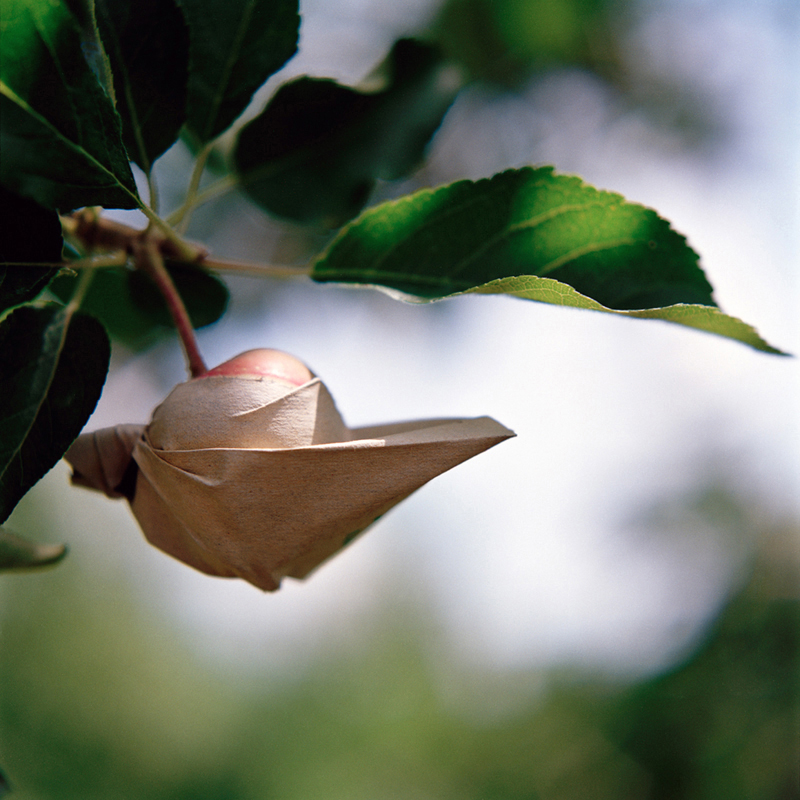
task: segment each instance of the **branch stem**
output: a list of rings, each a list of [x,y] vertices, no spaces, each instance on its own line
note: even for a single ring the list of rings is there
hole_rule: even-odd
[[[222,272],[233,272],[279,278],[309,277],[311,270],[310,266],[293,266],[211,258],[205,255],[205,251],[199,246],[183,241],[172,232],[173,236],[161,242],[161,253],[169,258],[184,263],[195,264],[204,268]],[[79,239],[86,247],[131,253],[135,242],[142,237],[143,232],[122,223],[102,217],[98,217],[84,211],[68,217],[62,217],[62,225],[65,235]],[[118,254],[110,264],[124,263],[124,258]],[[82,261],[57,266],[72,266],[77,268],[84,265]],[[162,232],[166,223],[159,220],[158,230]]]
[[[196,263],[200,261],[206,252],[205,248],[191,244],[182,239],[180,235],[168,224],[147,206],[143,206],[141,210],[147,217],[151,225],[159,229],[160,231],[171,246],[171,251],[170,255],[183,262],[188,263]]]

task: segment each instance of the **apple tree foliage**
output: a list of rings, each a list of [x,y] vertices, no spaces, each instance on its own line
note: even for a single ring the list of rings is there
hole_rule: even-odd
[[[658,213],[547,167],[513,169],[478,181],[460,181],[369,206],[373,186],[409,175],[424,158],[425,149],[461,87],[457,72],[432,44],[401,38],[363,85],[348,86],[324,77],[301,77],[282,83],[257,115],[239,123],[255,92],[294,56],[301,21],[296,0],[3,0],[1,10],[0,124],[0,525],[20,499],[61,457],[80,432],[100,397],[109,366],[110,338],[133,339],[170,320],[167,305],[137,254],[153,246],[196,327],[216,321],[225,311],[227,290],[203,251],[183,241],[181,224],[203,197],[199,181],[222,148],[225,152],[223,181],[241,191],[269,215],[332,230],[330,244],[307,265],[306,280],[379,287],[406,298],[432,300],[468,293],[495,294],[640,318],[664,320],[737,340],[766,353],[778,353],[751,326],[720,311],[695,251]],[[160,217],[152,165],[180,139],[196,154],[183,207]],[[52,563],[64,548],[34,545],[0,528],[0,570]],[[140,209],[150,221],[147,230],[137,232],[104,223],[102,209]],[[147,197],[136,186],[131,163],[149,179]]]

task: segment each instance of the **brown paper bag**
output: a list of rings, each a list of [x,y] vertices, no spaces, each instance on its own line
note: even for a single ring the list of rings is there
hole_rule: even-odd
[[[126,496],[148,541],[200,571],[217,576],[240,577],[269,592],[278,589],[283,576],[303,578],[413,491],[443,472],[515,434],[490,418],[430,420],[348,430],[324,384],[316,377],[299,387],[273,379],[245,376],[207,376],[178,385],[154,413],[148,427],[120,426],[82,435],[65,456],[74,468],[73,482],[98,489],[113,497]]]

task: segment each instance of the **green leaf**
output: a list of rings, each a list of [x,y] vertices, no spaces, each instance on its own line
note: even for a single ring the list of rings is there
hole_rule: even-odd
[[[64,3],[75,18],[81,28],[85,31],[92,31],[94,27],[94,16],[92,10],[95,0],[63,0]]]
[[[330,80],[305,77],[282,86],[262,113],[242,129],[233,156],[244,190],[258,203],[274,214],[305,222],[321,222],[335,228],[357,214],[363,207],[377,179],[393,180],[408,174],[422,161],[427,143],[437,129],[462,84],[457,70],[443,61],[437,49],[412,39],[399,39],[369,86],[360,89],[347,87]]]
[[[773,347],[761,338],[753,327],[734,317],[725,314],[716,307],[696,304],[675,304],[670,306],[636,310],[617,310],[606,307],[579,293],[570,286],[553,279],[530,276],[521,276],[492,281],[458,294],[506,294],[524,299],[564,306],[604,312],[640,319],[657,319],[682,325],[735,340],[767,353],[778,355],[788,355],[782,351]]]
[[[589,187],[576,177],[556,175],[550,167],[511,170],[479,182],[462,181],[434,190],[425,190],[369,210],[343,230],[313,270],[315,279],[375,283],[423,297],[436,298],[472,289],[498,278],[532,275],[557,279],[609,308],[623,309],[653,307],[683,302],[713,305],[712,289],[698,265],[698,256],[674,230],[653,211],[625,201],[621,196]]]
[[[94,318],[78,313],[72,314],[69,308],[51,305],[44,307],[23,306],[13,311],[0,325],[0,384],[4,388],[0,398],[0,524],[6,519],[18,501],[60,458],[80,432],[94,409],[101,393],[109,363],[110,350],[107,334]]]
[[[183,15],[173,0],[95,0],[98,27],[113,71],[117,111],[121,115],[123,141],[131,157],[145,172],[149,172],[153,162],[176,141],[186,116],[189,35]]]
[[[39,544],[30,542],[0,527],[0,571],[15,570],[24,570],[52,565],[63,559],[67,551],[65,545]],[[0,797],[2,797],[4,786],[3,777],[0,773]]]
[[[223,315],[227,307],[229,296],[226,286],[215,276],[199,268],[167,261],[167,268],[175,286],[185,305],[193,327],[198,328],[214,323]],[[164,298],[151,279],[139,271],[129,273],[129,286],[131,298],[141,312],[154,322],[166,326],[173,327],[173,322]]]
[[[124,268],[112,268],[97,271],[81,304],[82,309],[99,320],[113,339],[120,341],[130,348],[138,350],[151,345],[161,336],[175,328],[165,301],[149,277],[139,272]],[[167,262],[167,267],[195,328],[206,326],[218,320],[226,310],[229,297],[228,289],[218,278],[199,268]],[[66,303],[74,293],[79,277],[63,275],[56,278],[50,285],[50,292]]]
[[[298,0],[178,0],[188,22],[190,34],[188,104],[188,127],[202,143],[211,141],[228,128],[248,105],[254,92],[296,52],[299,25]]]
[[[153,344],[165,329],[154,321],[151,315],[144,312],[132,298],[129,283],[131,271],[125,268],[108,268],[97,270],[81,303],[82,310],[99,320],[113,340],[121,341],[125,346],[135,350],[140,350]],[[73,296],[79,280],[79,275],[59,275],[50,285],[49,290],[59,299],[66,303]]]
[[[45,207],[65,210],[86,205],[102,205],[106,207],[133,208],[140,205],[120,131],[120,119],[81,52],[82,36],[81,28],[64,3],[39,0],[3,0],[0,15],[0,32],[2,36],[2,60],[0,66],[0,142],[3,156],[0,162],[0,181],[12,190],[36,200]]]
[[[58,268],[25,266],[29,264],[61,262],[63,242],[58,214],[52,210],[44,208],[34,201],[16,194],[0,185],[0,218],[3,222],[0,232],[0,314],[7,309],[34,299],[58,272]]]
[[[314,280],[377,285],[421,298],[434,299],[465,293],[505,293],[536,301],[669,321],[733,338],[766,352],[779,353],[742,322],[721,313],[714,305],[711,287],[698,264],[698,257],[682,237],[652,210],[626,201],[621,196],[587,186],[577,177],[556,175],[550,167],[511,170],[479,182],[462,181],[434,190],[425,190],[369,210],[343,230],[313,265]]]

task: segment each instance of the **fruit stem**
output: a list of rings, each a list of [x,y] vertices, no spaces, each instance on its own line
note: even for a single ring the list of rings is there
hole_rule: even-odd
[[[190,376],[194,378],[204,375],[208,370],[200,352],[194,330],[186,308],[165,265],[157,242],[151,237],[145,234],[134,245],[133,253],[136,266],[151,277],[164,298],[180,339],[185,355]]]

